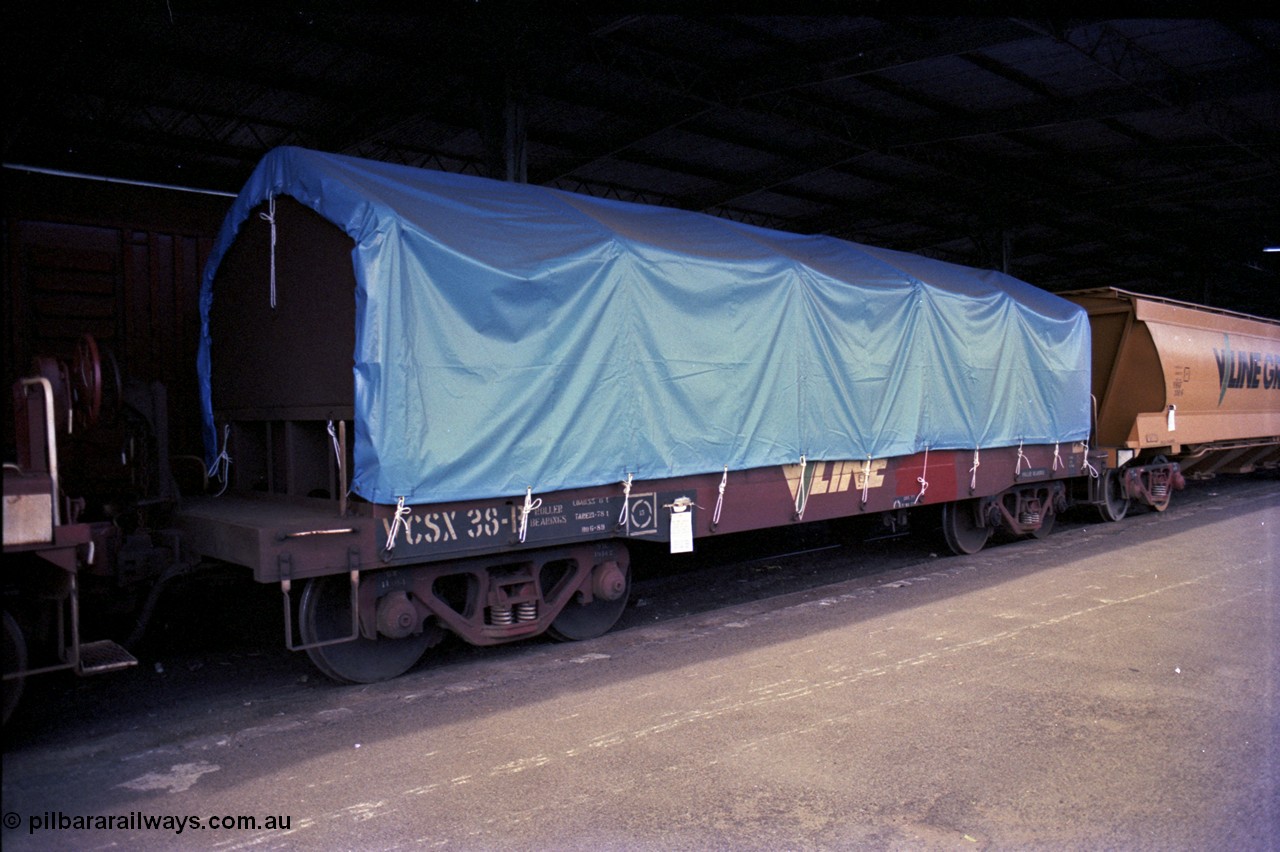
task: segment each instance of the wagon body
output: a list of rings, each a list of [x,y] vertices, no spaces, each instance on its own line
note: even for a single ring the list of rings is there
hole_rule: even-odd
[[[1097,402],[1097,444],[1112,448],[1120,464],[1137,455],[1178,457],[1184,473],[1205,475],[1217,471],[1243,472],[1280,463],[1280,322],[1116,289],[1101,289],[1062,294],[1087,309],[1092,327],[1092,392]]]
[[[951,548],[973,553],[998,526],[1019,534],[1044,534],[1068,499],[1068,481],[1089,468],[1088,322],[1081,308],[1008,276],[820,236],[784,234],[705,215],[287,148],[265,157],[232,207],[207,265],[201,296],[203,327],[199,365],[208,454],[218,493],[184,501],[174,515],[190,554],[249,567],[258,580],[282,585],[287,643],[338,680],[367,681],[398,675],[447,630],[474,644],[497,644],[545,632],[572,640],[598,635],[617,621],[630,591],[629,543],[653,540],[685,552],[701,537],[871,512],[898,529],[912,508],[938,503]]]

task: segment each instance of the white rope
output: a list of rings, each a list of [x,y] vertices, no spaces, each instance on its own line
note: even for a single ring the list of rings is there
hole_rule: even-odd
[[[927,468],[929,447],[926,445],[923,468],[921,476],[917,477],[917,481],[920,485],[920,491],[915,499],[914,503],[919,504],[926,492],[929,485],[927,478]]]
[[[260,218],[270,224],[270,308],[275,309],[277,305],[276,268],[277,223],[275,216],[275,197],[268,197],[268,212],[259,214]]]
[[[337,465],[341,467],[343,461],[336,429],[333,421],[329,420],[327,426],[327,431],[331,439]]]
[[[1025,463],[1030,466],[1029,460],[1025,456],[1023,452],[1023,441],[1020,439],[1017,462],[1015,469],[1015,475],[1020,475],[1022,466]]]
[[[631,491],[633,476],[632,472],[628,472],[626,480],[622,483],[624,492],[624,499],[622,509],[616,527],[620,529],[626,526],[629,520],[629,496]]]
[[[527,489],[525,501],[521,509],[521,516],[519,536],[520,543],[524,543],[526,538],[528,517],[542,505],[541,497],[535,500],[532,497],[532,490],[530,485]]]
[[[334,422],[328,420],[327,432],[331,438],[335,455],[335,462],[339,471],[343,470],[344,461],[340,444]],[[346,497],[351,494],[352,489],[349,486],[346,490]]]
[[[728,466],[725,464],[721,482],[718,488],[718,495],[713,514],[712,523],[713,528],[719,524],[727,481]]]
[[[1086,441],[1084,444],[1084,450],[1085,468],[1091,477],[1096,479],[1100,476],[1099,472],[1089,461],[1089,446]]]
[[[808,492],[805,481],[805,475],[807,464],[806,456],[802,454],[800,461],[800,477],[797,490],[796,501],[795,507],[797,520],[802,520],[805,510],[807,506]]]
[[[226,491],[229,484],[229,470],[232,460],[227,451],[229,439],[230,425],[226,424],[224,428],[224,433],[222,449],[220,453],[210,466],[207,472],[208,478],[216,478],[222,482],[222,486],[215,496],[220,496]]]
[[[864,463],[863,480],[863,485],[861,497],[861,503],[864,507],[867,502],[870,484],[871,466],[871,457],[869,454]]]
[[[1055,441],[1053,465],[1052,468],[1055,471],[1065,466],[1061,459],[1059,449],[1060,443]]]
[[[405,498],[401,495],[398,499],[397,506],[384,548],[384,552],[390,554],[394,549],[397,535],[400,529],[406,525],[406,520],[411,513],[411,508],[405,505]]]
[[[980,466],[979,450],[975,448],[973,460],[973,465],[970,470],[971,474],[970,492],[976,491],[976,480],[978,469]]]

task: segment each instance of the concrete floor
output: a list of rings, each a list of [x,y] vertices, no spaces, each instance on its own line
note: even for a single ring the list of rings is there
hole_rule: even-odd
[[[848,580],[623,629],[586,643],[497,649],[370,687],[331,687],[273,656],[198,671],[198,695],[140,674],[125,703],[107,687],[71,694],[91,710],[44,708],[7,744],[2,781],[6,850],[45,848],[376,849],[1280,849],[1280,481],[1273,478],[1214,483],[1160,515],[1148,512],[1115,525],[1077,523],[1044,540],[1004,545],[967,558],[920,558],[908,565]],[[289,830],[30,830],[33,820],[137,813],[149,816],[288,815]],[[858,553],[790,557],[857,562]]]

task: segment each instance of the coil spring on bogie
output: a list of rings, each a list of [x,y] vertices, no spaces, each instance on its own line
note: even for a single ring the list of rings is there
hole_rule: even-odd
[[[490,621],[492,625],[506,626],[521,623],[536,621],[538,616],[538,606],[536,601],[529,601],[519,603],[513,606],[490,606]]]
[[[1024,526],[1033,527],[1038,527],[1041,522],[1041,516],[1040,512],[1032,510],[1027,510],[1022,513],[1020,517],[1020,521]]]
[[[1168,496],[1169,490],[1168,481],[1152,481],[1150,490],[1152,497],[1157,500],[1162,500]]]

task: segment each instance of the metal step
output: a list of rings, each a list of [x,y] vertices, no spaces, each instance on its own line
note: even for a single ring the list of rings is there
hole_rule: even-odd
[[[137,659],[124,648],[112,640],[101,640],[80,644],[79,663],[76,673],[83,675],[103,673],[123,669],[137,664]]]

